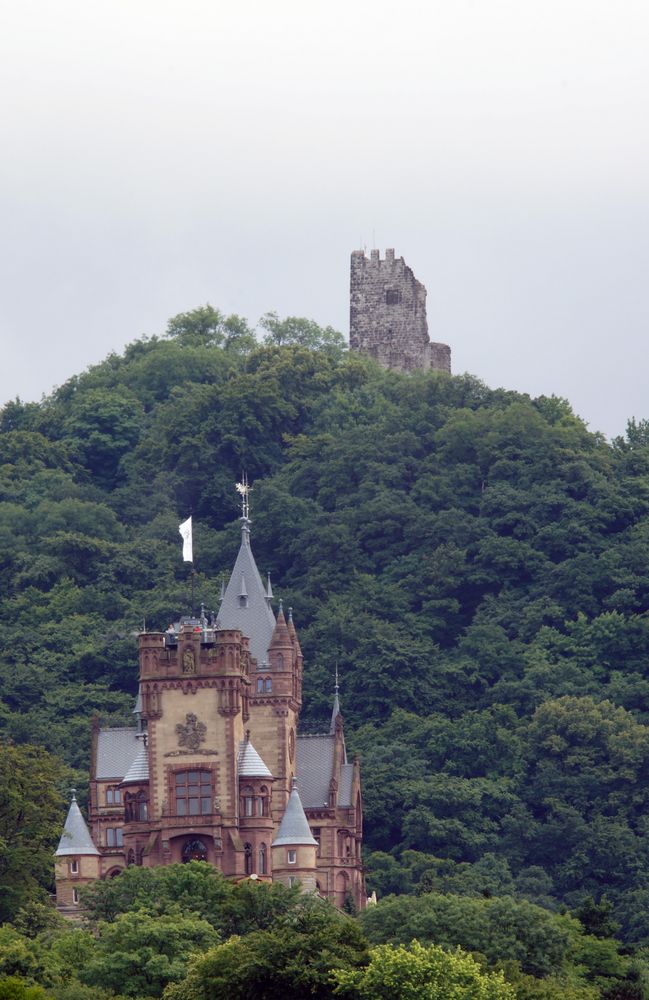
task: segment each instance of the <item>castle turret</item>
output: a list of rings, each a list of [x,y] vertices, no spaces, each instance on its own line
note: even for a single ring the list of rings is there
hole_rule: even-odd
[[[316,857],[317,843],[311,832],[297,788],[297,782],[294,777],[292,784],[292,790],[276,837],[272,844],[272,860],[274,880],[291,886],[299,882],[305,892],[317,892],[317,861]]]
[[[63,915],[74,918],[79,917],[80,887],[98,878],[100,874],[100,853],[92,840],[88,827],[77,803],[75,790],[72,790],[72,796],[62,835],[55,855],[56,899],[57,908]]]

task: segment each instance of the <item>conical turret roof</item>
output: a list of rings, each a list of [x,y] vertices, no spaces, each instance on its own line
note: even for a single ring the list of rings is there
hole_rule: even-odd
[[[78,855],[98,855],[99,851],[93,842],[86,823],[78,805],[75,795],[73,794],[60,841],[55,856]]]
[[[297,784],[294,778],[293,786],[277,835],[271,846],[313,845],[317,846],[317,842],[312,835],[301,801],[297,788]]]
[[[250,639],[250,654],[261,664],[268,661],[267,653],[275,627],[275,618],[267,595],[268,591],[262,580],[255,562],[250,543],[250,520],[246,517],[241,517],[242,535],[240,549],[231,576],[224,593],[218,615],[218,627],[222,629],[238,629]]]
[[[239,752],[239,777],[256,777],[273,778],[269,769],[253,746],[249,739],[246,739],[241,742]]]
[[[142,746],[126,774],[122,780],[121,784],[140,783],[144,783],[149,781],[149,765],[147,748],[142,741]]]

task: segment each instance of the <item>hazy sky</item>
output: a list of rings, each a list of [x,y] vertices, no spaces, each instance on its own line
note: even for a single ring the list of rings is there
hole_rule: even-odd
[[[645,348],[649,317],[649,17],[648,0],[356,0],[239,0],[0,0],[0,335],[4,358],[0,403],[14,397],[34,399],[142,334],[162,333],[169,317],[207,302],[255,322],[266,311],[308,316],[348,333],[349,252],[358,247],[394,247],[427,286],[430,337],[451,344],[454,372],[470,371],[492,385],[567,397],[593,430],[621,434],[629,416],[649,418]]]

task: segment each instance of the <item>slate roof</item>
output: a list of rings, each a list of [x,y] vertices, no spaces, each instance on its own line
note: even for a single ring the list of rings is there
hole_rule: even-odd
[[[296,775],[300,797],[305,808],[311,808],[327,806],[329,797],[329,789],[333,769],[335,737],[330,735],[320,736],[298,736],[296,742]]]
[[[250,652],[259,665],[268,660],[267,653],[275,626],[275,618],[268,599],[266,590],[255,562],[250,543],[250,520],[242,517],[242,536],[240,549],[229,581],[222,599],[217,619],[218,627],[222,629],[239,629],[250,641]]]
[[[341,766],[340,775],[333,775],[335,741],[335,735],[328,734],[311,736],[307,735],[298,736],[296,742],[296,774],[301,800],[305,808],[319,808],[328,805],[330,783],[332,776],[338,780],[337,806],[348,807],[352,805],[351,796],[353,765],[345,761]]]
[[[249,740],[245,740],[240,743],[238,764],[239,766],[239,777],[263,777],[272,778],[272,774],[262,759]]]
[[[148,751],[142,740],[139,739],[140,749],[129,769],[122,780],[122,784],[131,783],[141,783],[149,781],[149,768]]]
[[[66,819],[63,832],[55,856],[80,855],[98,855],[99,851],[93,842],[89,830],[76,800],[73,796]]]
[[[298,791],[296,783],[294,783],[276,838],[272,843],[271,847],[282,846],[288,846],[305,844],[318,845],[311,832]]]
[[[121,780],[128,771],[141,750],[141,740],[137,739],[137,729],[133,727],[120,727],[100,730],[98,735],[95,778]]]
[[[354,769],[353,763],[346,763],[341,766],[338,788],[337,804],[341,807],[350,807],[353,805],[352,800],[352,781]]]

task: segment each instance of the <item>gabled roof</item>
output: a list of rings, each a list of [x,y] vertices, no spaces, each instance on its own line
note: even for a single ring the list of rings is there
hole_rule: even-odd
[[[63,832],[55,856],[80,855],[98,855],[99,851],[93,842],[85,821],[75,797],[73,796],[66,819]]]
[[[222,629],[239,629],[250,641],[250,652],[260,665],[268,660],[267,653],[275,627],[275,617],[271,608],[267,590],[263,583],[254,559],[250,543],[250,519],[241,517],[242,529],[241,546],[229,581],[222,599],[217,619],[218,627]]]
[[[133,727],[105,728],[98,732],[95,779],[113,779],[120,781],[128,771],[141,750],[141,741],[137,739],[137,729]]]
[[[351,796],[353,764],[342,761],[339,774],[334,774],[334,756],[336,736],[331,734],[313,736],[307,735],[298,736],[296,742],[296,775],[302,803],[305,808],[321,808],[328,805],[331,779],[335,778],[338,784],[337,806],[348,807],[352,805]]]
[[[271,847],[301,845],[318,845],[312,834],[301,801],[295,781],[276,837],[272,843]]]
[[[134,783],[143,783],[149,781],[149,764],[147,748],[144,743],[140,738],[140,749],[129,769],[122,780],[121,784]]]
[[[239,757],[238,761],[239,771],[239,777],[261,777],[272,778],[271,772],[251,743],[248,739],[241,741],[239,752]]]

